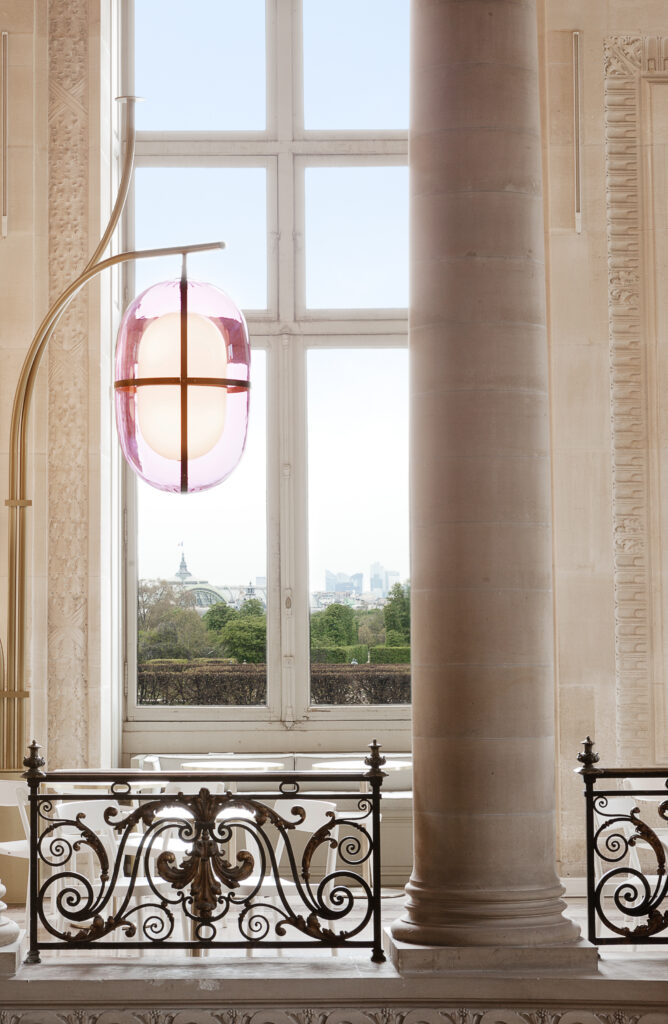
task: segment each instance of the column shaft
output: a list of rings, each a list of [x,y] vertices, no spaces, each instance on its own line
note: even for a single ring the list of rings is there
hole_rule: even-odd
[[[414,720],[415,857],[404,918],[393,925],[394,938],[420,944],[477,946],[563,944],[577,940],[578,930],[562,916],[561,890],[555,868],[554,721],[551,514],[539,98],[535,0],[414,0],[411,157],[412,221],[410,346],[412,405],[412,625]]]

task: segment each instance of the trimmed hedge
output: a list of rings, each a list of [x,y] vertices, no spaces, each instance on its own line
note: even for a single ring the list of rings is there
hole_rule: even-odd
[[[369,649],[367,645],[360,644],[344,647],[345,657],[346,662],[349,663],[353,661],[353,659],[360,664],[368,662],[368,653]]]
[[[316,705],[331,705],[335,704],[356,705],[389,704],[410,704],[410,667],[400,665],[370,665],[365,663],[356,665],[311,664],[311,702]]]
[[[198,706],[261,705],[266,703],[266,666],[261,664],[232,664],[228,661],[213,659],[187,662],[162,659],[138,665],[138,704],[146,706]],[[388,665],[311,663],[311,700],[316,705],[405,704],[410,702],[410,668],[405,665]]]
[[[333,663],[342,664],[349,663],[354,659],[359,663],[368,661],[368,649],[367,645],[359,644],[355,645],[328,647],[312,647],[310,653],[311,659],[311,663]]]
[[[311,648],[310,657],[312,663],[338,663],[343,664],[346,660],[344,647],[319,647],[315,648]]]
[[[137,700],[139,705],[197,705],[201,706],[224,705],[261,705],[266,703],[266,665],[252,663],[238,664],[216,659],[192,661],[184,661],[160,659],[138,665],[137,690]]]
[[[405,646],[399,647],[383,645],[378,645],[370,649],[370,659],[372,664],[381,664],[385,665],[400,664],[410,664],[410,646]]]

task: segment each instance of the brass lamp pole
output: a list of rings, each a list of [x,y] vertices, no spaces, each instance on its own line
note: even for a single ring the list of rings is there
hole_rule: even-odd
[[[7,665],[5,673],[0,644],[0,713],[1,748],[0,771],[21,771],[25,744],[26,704],[30,694],[25,678],[26,537],[25,510],[33,504],[26,494],[27,434],[28,416],[39,364],[61,316],[78,293],[86,284],[105,269],[129,261],[169,255],[193,253],[225,248],[223,242],[217,242],[125,252],[101,260],[119,220],[126,201],[132,175],[135,149],[135,124],[134,109],[136,97],[125,96],[118,98],[125,102],[124,162],[117,198],[104,234],[85,269],[59,296],[48,311],[33,338],[23,363],[13,400],[9,444],[9,497],[5,503],[9,508],[8,543]]]

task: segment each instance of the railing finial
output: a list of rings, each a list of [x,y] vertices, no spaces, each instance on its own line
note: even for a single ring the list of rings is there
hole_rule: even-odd
[[[381,766],[385,764],[386,760],[380,753],[380,746],[375,737],[369,745],[370,755],[366,757],[364,763],[369,766],[370,770],[367,774],[372,777],[383,777],[386,773],[381,770]]]
[[[30,755],[23,759],[23,764],[28,770],[21,775],[29,782],[40,781],[46,777],[44,772],[40,770],[45,764],[45,759],[38,754],[42,746],[37,743],[34,738],[29,746]]]
[[[583,750],[577,756],[577,760],[583,765],[583,769],[586,770],[591,769],[599,760],[599,754],[594,751],[594,741],[588,735],[583,742]]]

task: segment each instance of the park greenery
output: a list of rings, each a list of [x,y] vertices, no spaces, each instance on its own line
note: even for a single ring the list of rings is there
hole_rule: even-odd
[[[237,609],[222,601],[210,607],[202,617],[196,612],[193,593],[180,585],[164,581],[140,581],[138,588],[137,626],[138,630],[137,656],[140,664],[157,660],[224,659],[232,663],[264,663],[266,659],[266,612],[262,602],[254,598],[248,599]],[[316,663],[407,663],[410,659],[410,587],[395,583],[382,609],[354,609],[342,603],[333,603],[326,608],[311,615],[311,660]]]

